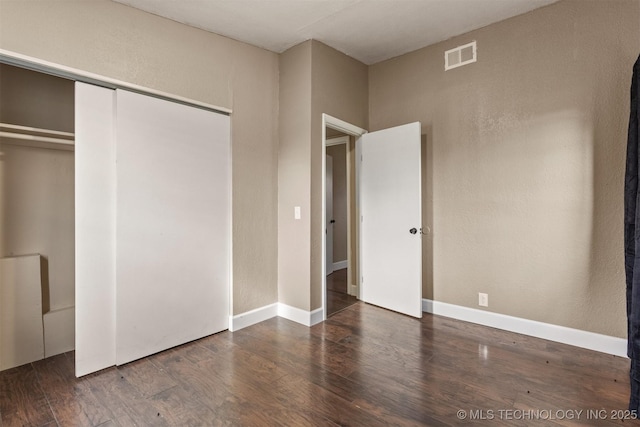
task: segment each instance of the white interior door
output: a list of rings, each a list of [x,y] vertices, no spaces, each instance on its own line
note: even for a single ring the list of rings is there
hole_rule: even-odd
[[[116,149],[117,153],[116,279],[117,283],[116,308],[116,364],[122,364],[228,328],[231,227],[230,121],[228,116],[193,107],[117,89]]]
[[[360,233],[361,297],[366,302],[415,317],[422,317],[422,300],[421,271],[422,267],[421,242],[421,150],[420,142],[421,125],[417,122],[363,135],[358,142],[359,166],[359,203],[361,216]]]
[[[116,294],[115,273],[115,209],[116,173],[114,125],[115,90],[76,82],[75,87],[75,360],[76,376],[81,376],[115,365],[115,298]]]
[[[326,270],[326,275],[333,273],[333,239],[334,235],[333,218],[333,158],[326,154],[326,181],[325,192],[326,204],[325,202],[326,210],[326,216],[325,214],[326,222],[325,228],[326,238],[326,252],[325,256]]]

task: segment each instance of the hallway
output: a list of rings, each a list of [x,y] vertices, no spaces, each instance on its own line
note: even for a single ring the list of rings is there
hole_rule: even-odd
[[[340,269],[342,270],[337,270],[327,276],[327,295],[326,299],[327,305],[327,317],[328,317],[350,306],[359,300],[355,297],[347,294],[347,269]]]

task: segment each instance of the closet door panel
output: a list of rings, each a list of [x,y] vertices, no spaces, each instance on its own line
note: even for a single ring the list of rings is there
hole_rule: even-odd
[[[115,91],[82,83],[75,83],[75,292],[75,343],[76,375],[80,376],[115,365],[115,166],[114,118]]]
[[[117,228],[116,233],[117,293],[116,316],[117,322],[116,345],[116,364],[122,364],[228,328],[231,224],[230,213],[230,125],[228,116],[117,89]]]

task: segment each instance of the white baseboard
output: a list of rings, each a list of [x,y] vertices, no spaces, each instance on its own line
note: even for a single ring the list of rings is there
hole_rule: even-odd
[[[233,332],[252,325],[277,316],[278,314],[278,303],[274,303],[234,316],[230,316],[229,325],[229,330]]]
[[[323,321],[323,312],[322,308],[317,309],[312,311],[307,311],[281,303],[278,303],[278,316],[302,324],[306,326],[312,326],[322,321]]]
[[[342,260],[344,261],[334,262],[333,265],[333,271],[344,269],[346,269],[348,266],[348,260]]]
[[[627,341],[621,338],[545,323],[487,311],[440,302],[427,299],[422,299],[423,312],[430,313],[517,333],[575,346],[627,358]]]
[[[310,312],[310,326],[320,323],[324,320],[324,313],[322,308],[317,309]]]
[[[229,317],[229,331],[233,332],[261,322],[277,316],[282,317],[307,326],[312,326],[323,321],[323,312],[322,307],[311,312],[303,310],[281,303],[274,303],[250,311]]]
[[[422,299],[422,311],[430,313],[508,331],[562,343],[626,358],[627,343],[625,339],[595,333],[491,312],[426,299]],[[230,317],[229,330],[236,331],[271,318],[278,316],[306,326],[312,326],[323,321],[323,313],[322,308],[311,311],[307,311],[281,303],[275,303]]]

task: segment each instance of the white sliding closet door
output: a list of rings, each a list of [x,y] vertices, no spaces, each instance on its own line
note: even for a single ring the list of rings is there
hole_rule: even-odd
[[[114,90],[76,82],[75,87],[75,288],[75,339],[76,377],[115,365],[115,206],[115,143],[113,131],[115,122],[114,112],[115,98]]]
[[[122,364],[154,353],[228,328],[229,302],[231,212],[230,179],[230,117],[209,111],[116,89],[117,206],[116,257],[117,272],[116,319],[116,364]]]

